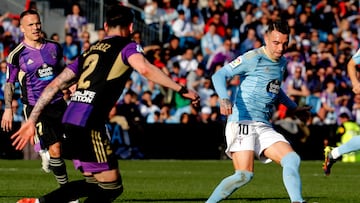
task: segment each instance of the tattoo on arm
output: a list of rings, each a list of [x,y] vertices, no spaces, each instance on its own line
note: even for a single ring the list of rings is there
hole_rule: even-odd
[[[4,91],[5,107],[6,108],[11,108],[12,102],[14,91],[15,88],[13,83],[6,82],[8,83],[5,84]]]
[[[43,91],[41,95],[33,109],[28,119],[33,121],[36,122],[39,116],[46,105],[50,103],[54,95],[60,90],[67,86],[67,83],[71,81],[75,76],[75,74],[69,69],[65,68],[64,71],[57,76]]]

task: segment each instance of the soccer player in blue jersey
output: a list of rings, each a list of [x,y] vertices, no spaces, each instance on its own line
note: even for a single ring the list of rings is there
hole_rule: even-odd
[[[107,37],[98,43],[91,46],[89,50],[85,52],[73,63],[67,66],[61,74],[57,77],[45,88],[27,121],[18,132],[12,136],[16,149],[22,149],[30,139],[33,144],[34,125],[44,107],[58,91],[75,78],[77,79],[77,88],[65,112],[62,120],[65,126],[64,152],[76,162],[76,167],[83,172],[84,179],[70,182],[64,186],[39,198],[26,198],[19,201],[19,203],[29,202],[34,203],[63,203],[75,198],[86,197],[85,203],[109,203],[116,199],[123,191],[122,179],[118,167],[118,161],[110,143],[110,139],[105,126],[110,110],[114,106],[131,74],[134,69],[148,79],[179,92],[182,96],[191,100],[194,105],[198,104],[200,99],[197,93],[186,89],[172,80],[158,68],[148,62],[144,56],[142,46],[131,40],[133,14],[129,8],[115,4],[108,10],[104,27],[107,33]]]
[[[265,45],[260,48],[246,52],[245,54],[239,56],[234,60],[217,71],[212,77],[215,89],[220,98],[220,108],[221,114],[228,116],[225,132],[227,145],[226,152],[228,156],[232,159],[235,171],[234,174],[223,179],[213,192],[206,202],[209,203],[215,203],[227,198],[236,190],[249,182],[253,178],[254,172],[254,155],[262,162],[267,163],[272,160],[279,164],[283,167],[283,181],[292,202],[305,202],[302,196],[302,186],[299,173],[300,159],[299,155],[294,151],[288,141],[280,134],[273,129],[270,121],[275,107],[278,103],[282,103],[288,107],[289,111],[300,112],[308,111],[310,107],[299,107],[289,98],[286,95],[280,87],[283,80],[283,74],[286,67],[286,60],[283,55],[287,48],[289,40],[289,28],[286,22],[279,20],[270,23],[267,31],[264,35]],[[235,101],[230,101],[227,91],[227,80],[236,75],[240,75],[240,82]]]
[[[41,37],[41,23],[39,14],[34,10],[28,10],[21,13],[20,18],[20,28],[24,35],[23,41],[17,45],[9,55],[7,59],[7,80],[4,91],[5,103],[5,109],[2,117],[1,126],[6,132],[12,130],[13,113],[11,107],[11,103],[13,98],[15,82],[19,81],[22,94],[22,100],[24,107],[25,117],[29,116],[36,102],[45,88],[65,67],[63,60],[62,48],[59,43],[45,39]],[[66,108],[66,102],[64,101],[62,92],[59,90],[53,98],[45,108],[36,123],[37,131],[37,136],[41,141],[41,148],[48,150],[50,156],[49,163],[43,158],[43,169],[48,172],[47,170],[51,169],[58,183],[62,186],[68,182],[68,178],[65,163],[61,156],[61,140],[63,133],[63,127],[61,122],[62,116]]]
[[[333,164],[344,154],[360,150],[360,136],[353,136],[349,141],[345,143],[338,147],[336,147],[332,149],[330,147],[326,147],[324,151],[325,151],[325,160],[323,164],[323,169],[326,176],[330,175]],[[350,60],[347,65],[348,74],[352,83],[353,87],[352,91],[356,94],[360,94],[360,81],[358,80],[356,68],[357,65],[360,65],[360,50],[359,48],[355,54],[354,54]]]

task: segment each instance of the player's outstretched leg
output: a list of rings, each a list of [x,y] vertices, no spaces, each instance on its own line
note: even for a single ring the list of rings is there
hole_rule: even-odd
[[[228,197],[229,196],[236,190],[247,183],[251,180],[253,176],[253,172],[237,170],[234,174],[222,180],[222,181],[215,189],[209,198],[206,202],[207,203],[216,203]]]
[[[345,143],[338,147],[333,148],[329,147],[324,148],[325,160],[323,164],[323,168],[325,175],[330,175],[332,165],[338,160],[341,156],[350,152],[359,151],[360,149],[360,136],[353,136],[349,141]]]
[[[328,146],[326,148],[325,146],[324,153],[324,157],[323,170],[326,176],[330,175],[331,171],[331,168],[336,161],[337,160],[333,158],[331,154],[332,148],[333,147]]]
[[[290,198],[290,200],[294,203],[298,202],[300,203],[305,202],[302,197],[302,186],[299,172],[300,162],[300,158],[296,152],[290,152],[282,158],[280,162],[282,167],[283,167],[283,181]]]

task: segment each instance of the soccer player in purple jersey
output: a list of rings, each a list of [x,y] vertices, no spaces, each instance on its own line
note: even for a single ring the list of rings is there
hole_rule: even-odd
[[[142,47],[131,39],[131,35],[134,15],[129,8],[115,4],[107,12],[106,21],[103,25],[108,35],[105,39],[90,47],[89,51],[84,52],[74,63],[67,66],[61,74],[57,77],[45,88],[27,121],[18,132],[12,136],[14,146],[18,149],[22,149],[29,140],[33,143],[35,123],[43,109],[51,100],[55,94],[75,78],[77,79],[77,88],[64,114],[63,119],[65,130],[64,153],[69,152],[77,167],[84,174],[84,179],[70,182],[64,186],[39,198],[26,198],[19,201],[19,203],[27,202],[38,203],[48,202],[55,203],[65,202],[75,198],[86,197],[85,203],[108,203],[113,201],[123,192],[123,187],[117,159],[111,146],[109,138],[105,125],[108,115],[124,88],[126,82],[134,69],[148,79],[178,92],[184,97],[191,100],[194,105],[198,105],[200,100],[197,93],[189,90],[173,81],[159,69],[153,65],[144,57]]]
[[[19,81],[22,94],[22,100],[24,107],[25,116],[29,116],[32,109],[44,89],[64,68],[63,58],[61,46],[56,42],[47,40],[41,37],[41,23],[39,14],[34,10],[28,10],[21,13],[20,18],[20,28],[24,35],[23,41],[17,45],[9,55],[7,59],[7,80],[4,91],[5,101],[5,109],[0,126],[6,131],[12,130],[13,113],[11,107],[11,103],[13,98],[15,82]],[[61,148],[60,143],[63,133],[63,127],[61,119],[66,107],[62,92],[59,90],[44,109],[36,123],[37,128],[36,132],[41,144],[41,149],[47,149],[50,155],[49,166],[43,166],[44,171],[48,170],[48,168],[52,170],[58,183],[62,186],[68,182],[68,178],[65,163],[61,156]]]

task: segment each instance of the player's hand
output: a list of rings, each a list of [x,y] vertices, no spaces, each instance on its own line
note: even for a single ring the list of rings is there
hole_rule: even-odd
[[[223,115],[228,115],[232,114],[232,102],[228,99],[221,99],[220,102],[220,113]]]
[[[352,89],[352,91],[356,94],[360,94],[360,83],[359,83],[355,85],[354,85]]]
[[[1,122],[1,127],[3,130],[4,131],[8,132],[12,130],[12,128],[13,114],[12,109],[8,108],[7,107],[4,111]]]
[[[26,145],[30,140],[30,142],[33,146],[34,144],[34,140],[35,130],[35,123],[30,120],[28,120],[28,121],[24,123],[18,131],[11,136],[11,139],[13,139],[12,145],[14,146],[16,150],[22,150]]]
[[[199,106],[200,104],[200,99],[199,95],[195,92],[191,90],[187,90],[187,92],[185,93],[180,94],[185,98],[190,99],[193,105],[195,106]]]
[[[178,93],[183,97],[187,99],[190,99],[192,104],[195,106],[200,106],[200,96],[195,91],[189,90],[185,87],[182,87],[180,91]]]

